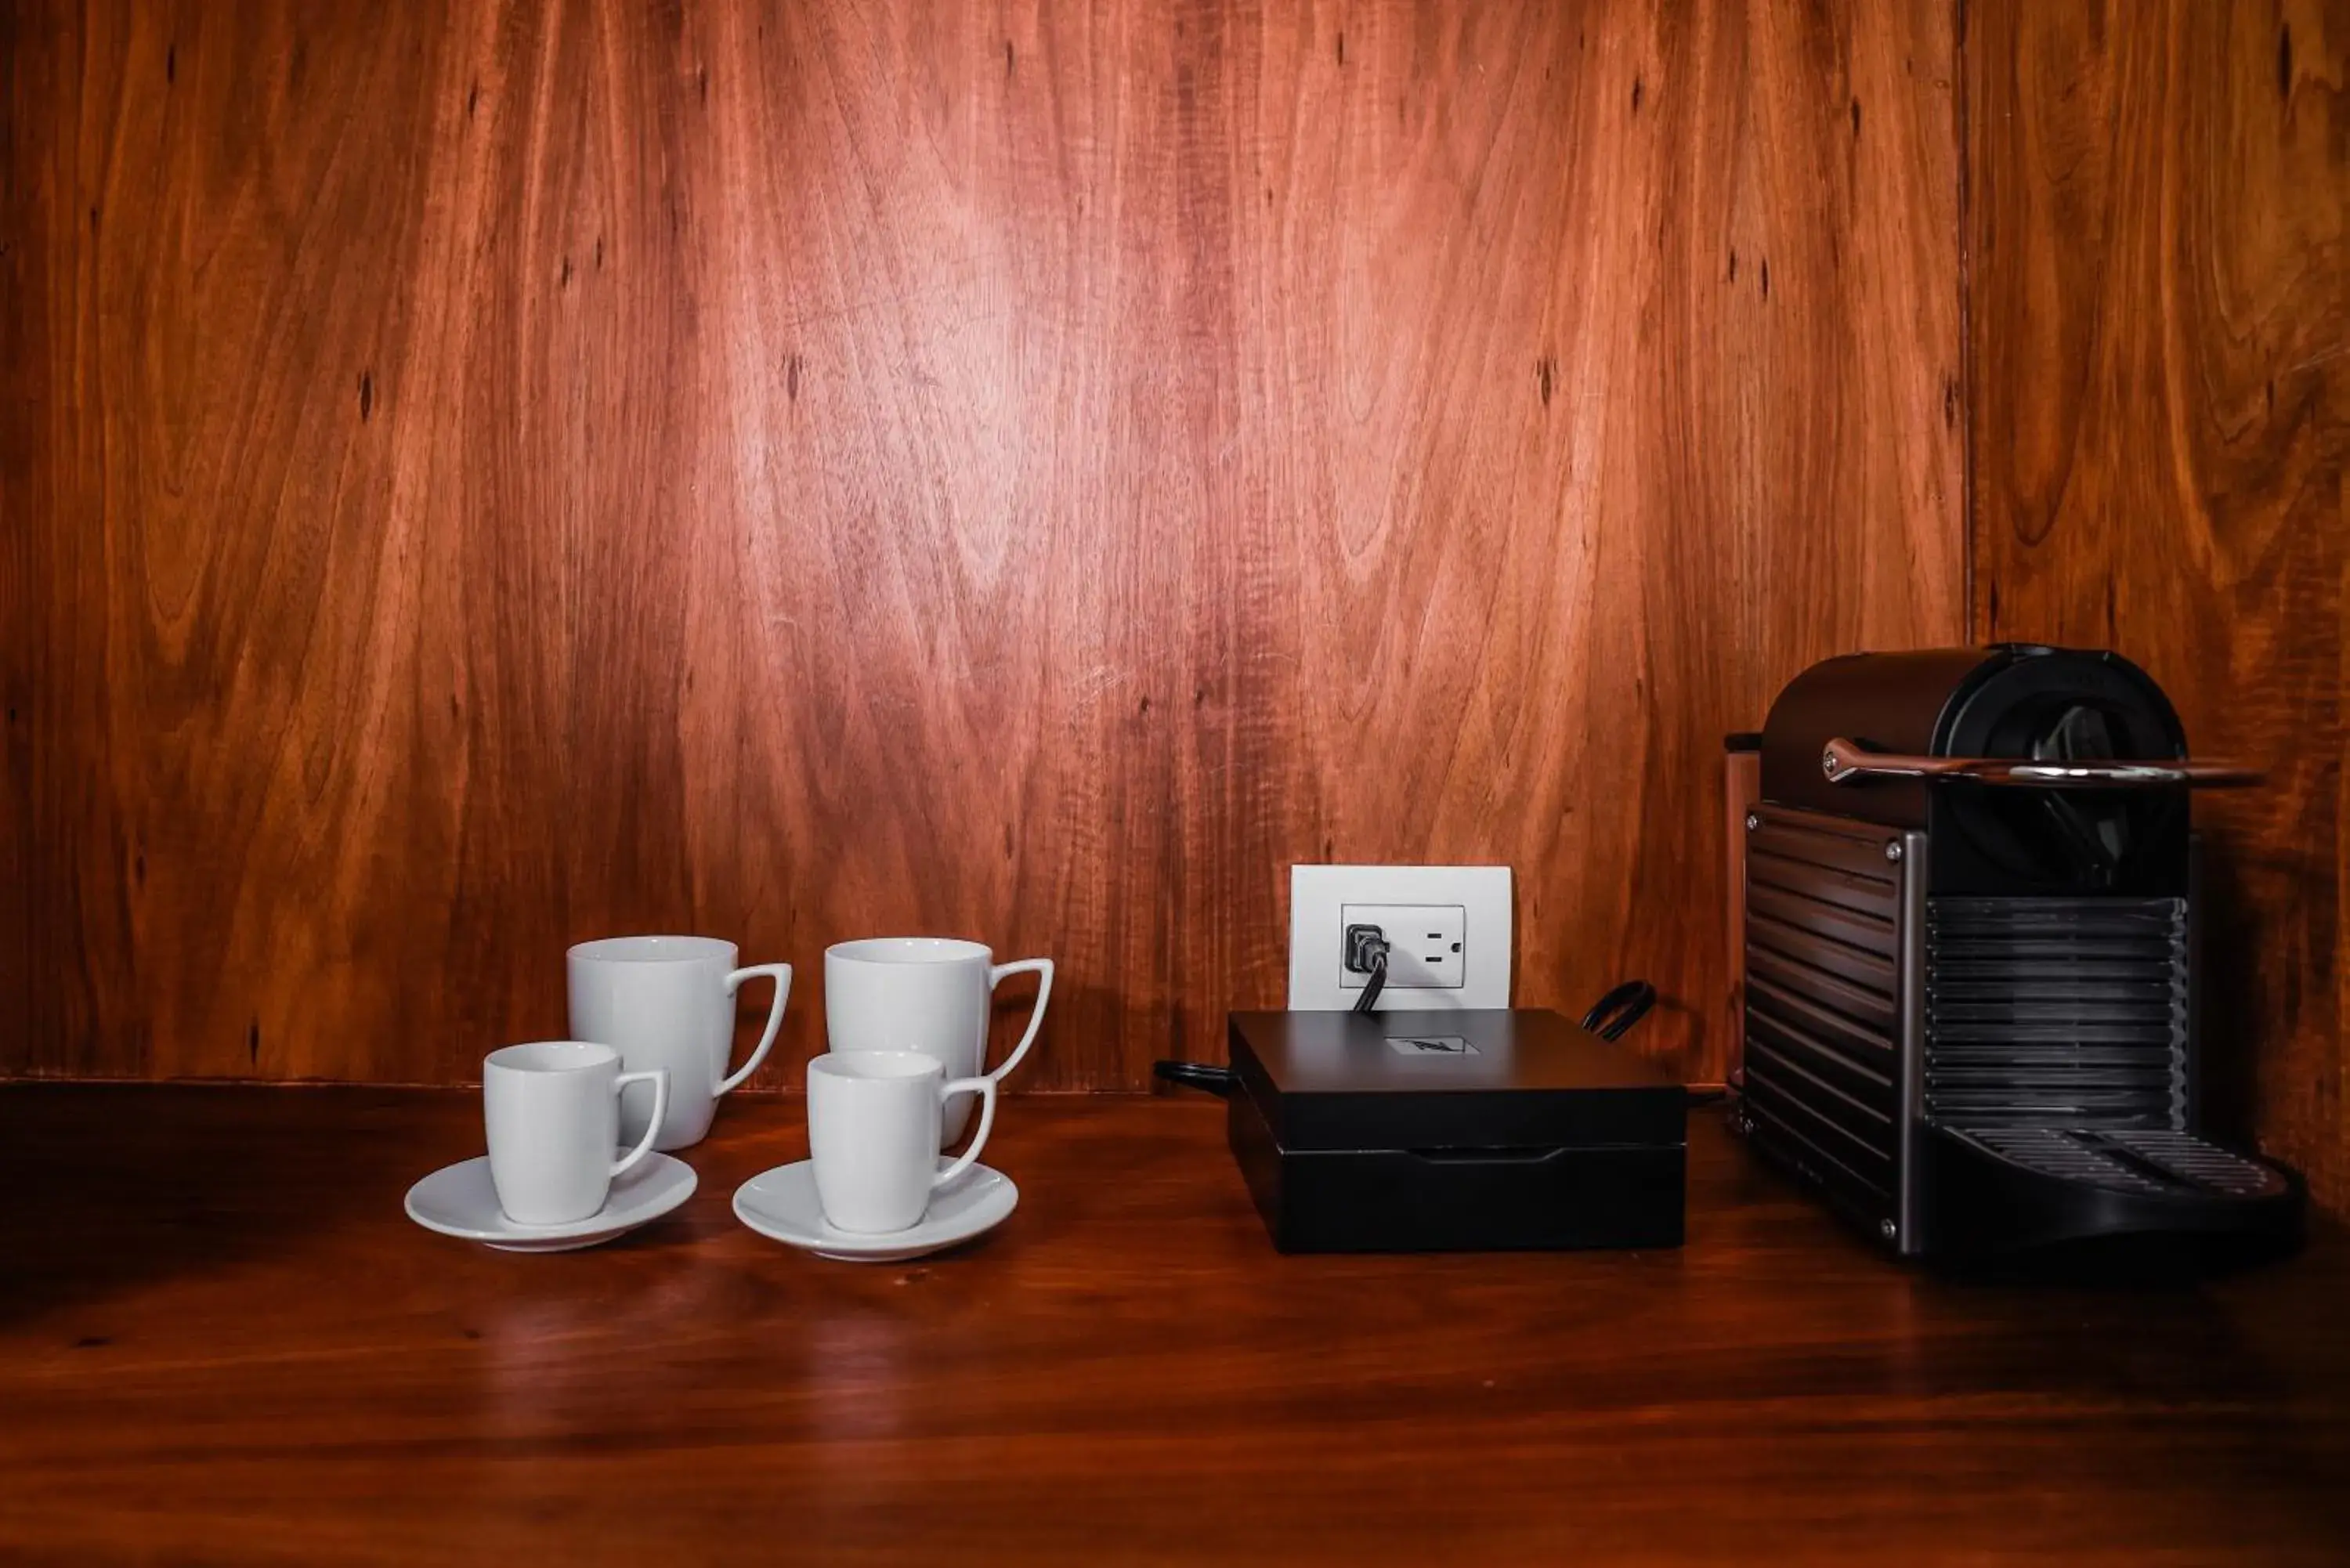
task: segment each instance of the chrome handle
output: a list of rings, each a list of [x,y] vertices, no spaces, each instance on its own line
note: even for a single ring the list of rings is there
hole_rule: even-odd
[[[2240,787],[2262,782],[2260,771],[2234,763],[2168,760],[2126,760],[2103,761],[1943,757],[1869,752],[1841,737],[1828,741],[1821,759],[1825,777],[1835,784],[1863,784],[1886,779],[1956,779],[1992,785],[2110,789],[2184,785],[2194,787]]]

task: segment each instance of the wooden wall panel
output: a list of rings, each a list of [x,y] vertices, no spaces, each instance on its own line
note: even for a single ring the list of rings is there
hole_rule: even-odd
[[[2064,4],[1999,0],[1969,6],[1968,97],[1976,588],[1979,628],[1990,635],[2118,647],[2143,662],[2176,699],[2197,752],[2252,759],[2272,771],[2266,789],[2208,801],[2199,814],[2215,841],[2208,1051],[2224,1119],[2254,1127],[2263,1147],[2305,1168],[2322,1201],[2350,1206],[2350,1123],[2344,1106],[2350,985],[2341,950],[2350,914],[2350,776],[2343,697],[2350,678],[2350,17],[2331,5]]]
[[[1158,1054],[1220,1054],[1222,1010],[1281,1001],[1287,867],[1297,859],[1510,861],[1519,871],[1521,1000],[1575,1004],[1635,970],[1672,996],[1649,1044],[1718,1074],[1722,877],[1718,744],[1806,661],[1840,649],[1949,641],[1963,626],[1953,24],[1947,5],[1730,0],[1228,5],[1165,0],[1056,5],[88,4],[17,16],[40,65],[8,74],[11,326],[26,350],[5,475],[31,607],[5,653],[30,719],[8,753],[26,859],[33,1020],[5,1064],[29,1074],[464,1080],[488,1045],[560,1030],[563,945],[608,931],[692,928],[806,965],[775,1083],[817,1041],[817,958],[828,940],[894,930],[961,931],[1064,965],[1036,1086],[1138,1087]]]
[[[31,646],[36,613],[47,594],[36,585],[33,518],[48,514],[47,502],[34,492],[47,472],[38,459],[42,431],[33,401],[44,383],[37,313],[47,297],[47,193],[40,185],[45,163],[25,137],[51,135],[51,122],[38,107],[57,103],[53,29],[41,28],[27,7],[0,6],[0,1074],[26,1056],[32,1037],[31,933],[32,804]],[[35,130],[19,119],[31,109]]]

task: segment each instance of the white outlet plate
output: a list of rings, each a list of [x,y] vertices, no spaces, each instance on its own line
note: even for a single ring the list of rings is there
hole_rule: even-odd
[[[1292,867],[1288,1007],[1302,1011],[1346,1010],[1355,1003],[1365,977],[1347,974],[1343,962],[1343,933],[1353,909],[1410,909],[1415,920],[1433,912],[1458,910],[1459,934],[1461,944],[1458,983],[1404,983],[1404,967],[1397,963],[1375,1009],[1379,1012],[1497,1009],[1509,1007],[1513,934],[1513,885],[1510,867],[1298,866]],[[1430,933],[1447,931],[1443,919],[1401,927],[1419,940],[1395,945],[1424,961]],[[1388,929],[1392,944],[1397,928],[1384,919],[1370,919]],[[1442,966],[1420,964],[1422,976]]]

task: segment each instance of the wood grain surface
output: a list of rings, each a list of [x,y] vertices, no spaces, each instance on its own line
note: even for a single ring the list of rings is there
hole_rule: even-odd
[[[490,1045],[561,1030],[563,947],[599,933],[691,929],[805,966],[775,1084],[817,1042],[822,947],[876,932],[957,932],[1063,965],[1034,1085],[1137,1086],[1156,1054],[1219,1055],[1223,1009],[1283,1000],[1287,867],[1299,860],[1508,861],[1519,871],[1519,998],[1575,1006],[1632,971],[1669,993],[1648,1044],[1719,1076],[1723,872],[1717,744],[1808,660],[1845,648],[1950,641],[1963,624],[1953,22],[1945,4],[1507,3],[710,5],[55,3],[9,9],[6,121],[9,581],[14,974],[38,978],[4,1064],[17,1074],[464,1081]]]
[[[42,1085],[0,1088],[0,1179],[45,1200],[0,1210],[0,1560],[46,1563],[1497,1563],[2338,1564],[2350,1532],[2350,1348],[2338,1321],[2350,1280],[2338,1234],[2297,1259],[2203,1284],[2116,1289],[1936,1276],[1891,1264],[1726,1140],[1711,1112],[1694,1117],[1687,1246],[1667,1252],[1284,1258],[1273,1252],[1222,1146],[1220,1107],[1130,1097],[1022,1097],[1007,1106],[990,1158],[1021,1186],[1019,1209],[983,1242],[905,1266],[827,1264],[756,1237],[728,1209],[738,1183],[806,1149],[796,1099],[746,1097],[691,1155],[702,1185],[678,1213],[609,1248],[537,1258],[490,1252],[411,1227],[399,1205],[411,1180],[481,1147],[476,1097],[436,1091]]]
[[[2256,1128],[2262,1147],[2306,1170],[2316,1196],[2338,1210],[2350,1205],[2349,979],[2342,947],[2350,931],[2350,738],[2343,701],[2350,679],[2350,16],[2330,5],[2042,4],[1995,0],[1970,5],[1967,44],[1976,609],[1983,635],[2117,647],[2145,664],[2178,704],[2194,750],[2268,768],[2267,787],[2205,800],[2198,815],[2212,839],[2208,1067],[2223,1119]]]

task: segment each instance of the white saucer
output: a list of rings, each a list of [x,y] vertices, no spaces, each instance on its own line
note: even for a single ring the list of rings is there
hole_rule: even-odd
[[[486,1155],[447,1167],[420,1180],[406,1193],[405,1209],[409,1218],[429,1230],[511,1252],[553,1252],[588,1248],[608,1241],[672,1211],[693,1195],[698,1179],[691,1167],[669,1156],[655,1152],[613,1181],[604,1208],[585,1219],[556,1225],[525,1226],[508,1220],[498,1206]]]
[[[763,1235],[826,1258],[849,1262],[894,1262],[927,1255],[973,1239],[1001,1223],[1016,1207],[1019,1189],[1006,1176],[978,1163],[951,1183],[935,1191],[923,1220],[909,1230],[879,1234],[841,1231],[825,1222],[815,1188],[812,1161],[803,1161],[771,1168],[743,1184],[733,1196],[733,1211],[745,1225]]]

